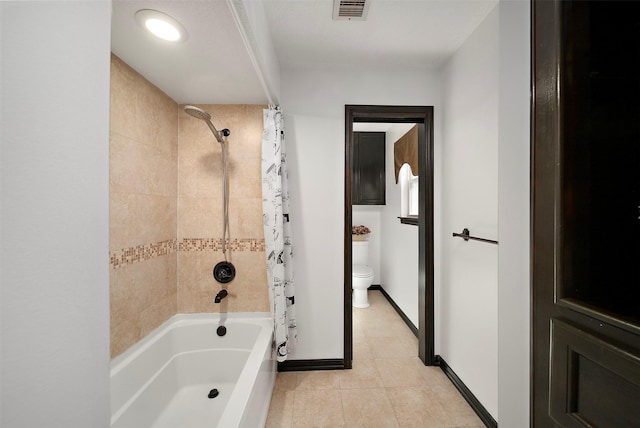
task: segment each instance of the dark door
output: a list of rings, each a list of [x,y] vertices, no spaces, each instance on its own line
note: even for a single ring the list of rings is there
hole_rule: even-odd
[[[533,238],[532,291],[533,309],[532,426],[537,427],[640,427],[640,1],[550,1],[533,2],[533,61],[534,87],[532,164]]]

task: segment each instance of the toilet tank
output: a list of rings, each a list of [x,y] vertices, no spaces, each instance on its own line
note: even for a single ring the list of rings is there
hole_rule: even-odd
[[[369,241],[352,241],[352,265],[368,265],[368,255]]]

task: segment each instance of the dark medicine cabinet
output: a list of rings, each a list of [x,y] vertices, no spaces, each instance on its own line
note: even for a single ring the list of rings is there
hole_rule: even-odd
[[[385,132],[354,132],[353,149],[352,198],[352,205],[385,205],[386,182],[385,173]]]

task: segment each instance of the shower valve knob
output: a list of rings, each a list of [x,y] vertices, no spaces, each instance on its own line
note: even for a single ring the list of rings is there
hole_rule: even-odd
[[[217,282],[222,283],[229,283],[235,278],[236,274],[236,270],[234,266],[231,262],[225,261],[217,263],[213,270],[213,276]]]

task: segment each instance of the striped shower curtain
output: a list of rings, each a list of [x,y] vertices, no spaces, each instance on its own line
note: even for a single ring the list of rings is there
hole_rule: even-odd
[[[297,338],[292,260],[293,256],[290,230],[289,201],[282,112],[276,106],[263,110],[264,128],[262,142],[262,180],[263,218],[268,281],[271,310],[274,320],[274,332],[277,355],[277,361],[281,362],[287,359]]]

